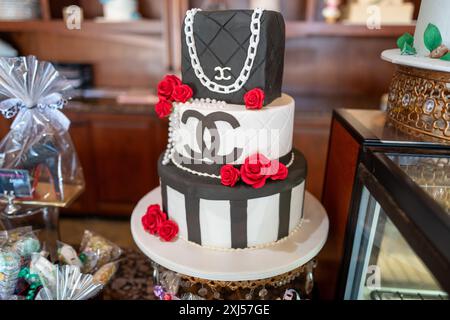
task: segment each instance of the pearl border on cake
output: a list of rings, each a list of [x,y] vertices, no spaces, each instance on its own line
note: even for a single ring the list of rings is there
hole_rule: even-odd
[[[252,250],[256,250],[260,249],[269,248],[282,243],[286,241],[294,234],[300,230],[304,222],[308,223],[310,219],[306,219],[302,218],[295,228],[285,237],[276,241],[271,242],[263,244],[252,246],[244,248],[226,248],[211,246],[200,245],[200,244],[190,241],[180,236],[179,235],[179,239],[187,242],[192,245],[206,249],[217,251],[230,252],[243,251]]]

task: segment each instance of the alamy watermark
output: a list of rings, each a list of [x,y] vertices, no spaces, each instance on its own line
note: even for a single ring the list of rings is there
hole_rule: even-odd
[[[80,30],[83,17],[82,14],[82,10],[79,6],[75,5],[72,5],[64,9],[65,20],[66,28],[69,30]]]
[[[369,265],[367,269],[366,278],[366,284],[365,282],[366,287],[373,290],[382,288],[381,287],[381,268],[377,265]]]
[[[368,6],[367,11],[368,16],[366,21],[366,25],[368,29],[372,30],[376,30],[381,29],[381,10],[380,6],[376,5],[372,5]]]

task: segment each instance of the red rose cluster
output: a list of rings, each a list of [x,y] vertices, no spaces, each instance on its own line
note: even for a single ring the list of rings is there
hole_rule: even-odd
[[[241,166],[239,170],[233,166],[228,164],[223,166],[220,171],[221,179],[221,183],[226,186],[234,187],[238,180],[241,179],[245,183],[255,188],[259,188],[263,187],[268,179],[275,180],[285,180],[288,175],[288,170],[286,166],[278,161],[272,161],[261,154],[255,154],[247,158]]]
[[[187,85],[182,83],[178,77],[174,75],[166,75],[159,83],[157,87],[157,92],[159,99],[158,103],[155,106],[155,110],[159,117],[162,118],[167,117],[172,111],[172,104],[174,101],[184,103],[191,99],[193,95],[193,90]]]
[[[174,221],[167,219],[167,214],[162,211],[158,204],[148,206],[146,214],[141,218],[141,221],[144,229],[148,232],[153,235],[158,235],[162,241],[166,241],[167,242],[173,240],[177,235],[179,231],[178,225]]]

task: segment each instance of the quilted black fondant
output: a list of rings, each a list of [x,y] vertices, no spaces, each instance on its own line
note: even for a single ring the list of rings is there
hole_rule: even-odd
[[[196,14],[193,27],[198,57],[201,65],[206,76],[213,81],[221,85],[229,85],[235,82],[239,75],[245,62],[251,33],[250,26],[253,10],[228,10],[224,11],[200,11]],[[272,11],[264,11],[261,18],[260,39],[255,60],[248,80],[240,90],[234,93],[224,94],[213,92],[203,85],[195,74],[192,67],[183,26],[182,37],[182,72],[183,82],[191,86],[194,91],[194,98],[208,98],[220,100],[236,104],[244,104],[243,96],[248,91],[255,88],[259,88],[265,91],[265,106],[281,95],[281,91],[284,62],[285,40],[285,26],[283,17],[280,13]],[[219,75],[214,69],[218,66],[222,68],[229,67],[232,71],[226,71],[226,76],[231,76],[230,80],[216,80],[214,76]]]

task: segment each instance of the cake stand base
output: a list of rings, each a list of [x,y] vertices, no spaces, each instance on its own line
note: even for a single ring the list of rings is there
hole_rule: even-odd
[[[289,272],[304,265],[315,257],[323,247],[327,238],[329,223],[325,210],[318,200],[306,191],[304,209],[304,219],[301,227],[284,241],[262,248],[238,250],[220,250],[205,248],[181,239],[171,242],[162,242],[159,238],[144,231],[141,222],[141,218],[145,213],[148,206],[152,204],[161,204],[161,195],[160,186],[142,198],[133,211],[131,219],[131,231],[135,242],[142,252],[159,265],[184,275],[204,279],[218,281],[247,281],[270,278]]]

